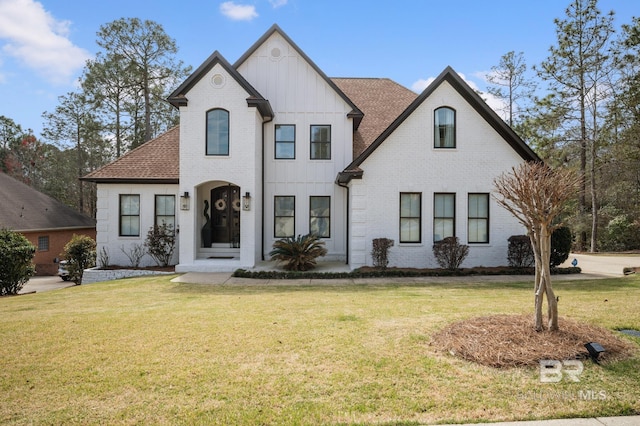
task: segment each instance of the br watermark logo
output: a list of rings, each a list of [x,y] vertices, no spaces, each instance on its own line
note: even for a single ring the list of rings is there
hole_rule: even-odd
[[[563,381],[576,382],[580,382],[580,377],[584,370],[584,366],[582,362],[578,360],[566,360],[562,361],[556,360],[540,360],[540,381],[543,383],[557,383]],[[542,391],[525,394],[528,399],[555,400],[607,400],[607,395],[605,390],[597,391],[589,389],[585,389],[574,392],[569,390],[557,392],[546,392]]]
[[[566,360],[562,361],[554,360],[540,360],[540,381],[543,383],[553,383],[560,382],[564,379],[574,382],[580,382],[579,378],[585,368],[582,362],[578,360]]]

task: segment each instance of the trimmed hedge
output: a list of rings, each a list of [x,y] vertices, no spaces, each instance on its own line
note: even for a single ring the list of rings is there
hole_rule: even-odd
[[[459,276],[496,275],[535,275],[535,268],[508,268],[500,269],[468,268],[455,270],[439,269],[419,270],[390,268],[382,270],[366,269],[363,270],[359,269],[349,272],[314,272],[310,271],[302,272],[272,270],[266,271],[248,271],[244,269],[237,269],[232,275],[233,277],[259,279],[343,279],[366,278],[405,277],[436,277]],[[571,267],[569,268],[552,268],[550,273],[558,275],[582,273],[580,267]]]

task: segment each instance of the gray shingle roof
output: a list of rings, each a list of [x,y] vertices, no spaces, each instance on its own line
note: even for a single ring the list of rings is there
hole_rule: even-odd
[[[80,213],[54,199],[3,173],[0,173],[0,197],[3,201],[0,205],[0,227],[20,231],[28,231],[81,228],[95,227],[95,221],[91,218]]]

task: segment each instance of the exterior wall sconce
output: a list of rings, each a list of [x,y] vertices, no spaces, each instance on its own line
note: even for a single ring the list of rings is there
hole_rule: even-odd
[[[251,206],[251,196],[249,192],[246,192],[244,196],[242,198],[243,204],[242,202],[243,210],[248,211],[250,210]]]
[[[185,191],[183,195],[180,196],[180,209],[183,210],[189,210],[190,208],[190,197],[189,192]]]

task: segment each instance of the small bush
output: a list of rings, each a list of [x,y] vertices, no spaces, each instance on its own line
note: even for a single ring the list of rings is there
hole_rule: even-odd
[[[394,240],[385,238],[378,238],[373,240],[372,244],[373,246],[371,254],[373,259],[373,266],[377,268],[385,269],[389,263],[388,258],[388,249],[394,245]]]
[[[550,266],[554,267],[558,266],[568,259],[571,250],[573,237],[571,231],[568,227],[560,227],[553,232],[551,238],[551,249]]]
[[[433,252],[440,267],[450,270],[457,270],[469,253],[469,246],[460,244],[457,237],[447,237],[440,241],[436,242],[433,246]]]
[[[303,236],[299,235],[297,238],[291,237],[286,238],[276,241],[273,245],[273,249],[269,254],[272,260],[284,263],[284,269],[295,271],[306,271],[312,269],[316,266],[316,258],[326,255],[327,251],[324,247],[325,243],[319,239],[319,237],[313,234],[308,234]]]
[[[175,248],[176,239],[173,227],[174,226],[164,223],[161,225],[155,225],[149,229],[145,242],[145,246],[149,255],[156,261],[159,266],[165,267],[169,265],[172,259]]]
[[[96,258],[96,242],[91,238],[85,235],[78,235],[74,234],[72,238],[65,246],[63,256],[67,261],[70,279],[77,285],[81,285],[84,270],[95,266]]]
[[[132,244],[129,251],[125,250],[124,246],[120,247],[121,251],[126,255],[129,260],[132,267],[134,268],[138,268],[140,264],[141,260],[147,253],[143,244]]]
[[[508,266],[519,268],[526,267],[533,267],[535,264],[535,259],[530,239],[527,235],[515,235],[508,238]]]
[[[102,246],[98,257],[98,266],[101,268],[105,268],[109,266],[110,264],[110,257],[107,248],[104,246]]]
[[[17,294],[22,289],[24,285],[35,272],[35,268],[32,261],[36,249],[22,234],[3,228],[0,232],[0,296]]]

